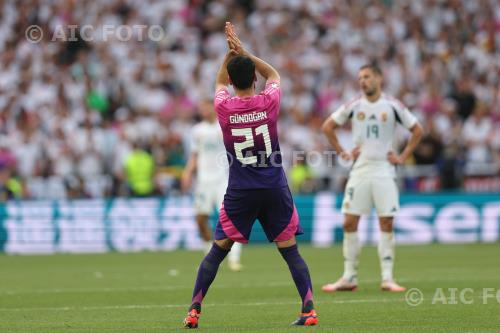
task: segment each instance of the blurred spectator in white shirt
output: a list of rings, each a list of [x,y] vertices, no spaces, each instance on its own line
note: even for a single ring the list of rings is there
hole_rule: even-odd
[[[466,156],[467,162],[485,163],[491,160],[490,146],[489,141],[491,137],[492,128],[492,120],[485,105],[480,103],[479,103],[474,110],[473,114],[468,117],[464,124],[462,133],[467,149],[467,154]]]

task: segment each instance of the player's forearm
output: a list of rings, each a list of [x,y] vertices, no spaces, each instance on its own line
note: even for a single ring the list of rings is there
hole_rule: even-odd
[[[246,52],[246,54],[255,64],[256,71],[267,80],[277,81],[281,80],[279,74],[276,69],[266,62],[258,57],[250,53]]]
[[[194,173],[196,170],[197,160],[197,156],[194,152],[189,159],[187,164],[183,171],[183,176],[191,177]]]
[[[279,81],[280,77],[278,71],[269,64],[263,60],[244,49],[241,42],[237,36],[231,23],[227,22],[226,25],[226,34],[230,48],[234,50],[238,54],[246,56],[250,58],[255,64],[256,71],[266,79],[266,81]]]
[[[421,140],[421,139],[423,135],[423,129],[419,123],[417,123],[411,130],[412,134],[406,146],[401,155],[401,157],[403,161],[407,159],[413,152]]]
[[[327,135],[327,138],[329,142],[338,154],[339,154],[345,151],[344,150],[342,146],[341,146],[335,133],[334,132]]]
[[[338,138],[335,132],[336,125],[332,119],[329,119],[323,124],[322,129],[323,133],[324,133],[332,147],[335,149],[338,154],[342,153],[344,151],[343,147],[339,144]]]
[[[230,84],[229,79],[229,77],[227,69],[227,65],[234,55],[227,53],[217,73],[216,78],[216,86],[222,85],[227,86]]]

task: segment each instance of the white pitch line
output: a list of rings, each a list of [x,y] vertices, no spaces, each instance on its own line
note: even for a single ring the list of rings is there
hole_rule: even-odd
[[[146,304],[142,305],[138,304],[107,306],[88,306],[76,307],[72,306],[56,307],[41,307],[19,308],[0,308],[0,312],[10,312],[33,311],[82,311],[105,310],[155,309],[156,308],[162,309],[163,308],[183,308],[188,306],[187,302],[186,304],[164,304],[150,305]],[[300,300],[297,299],[293,301],[277,302],[261,302],[239,303],[221,303],[217,304],[213,303],[203,304],[203,307],[243,307],[266,306],[300,305]],[[370,299],[336,300],[326,301],[315,301],[315,304],[338,304],[361,303],[376,303],[399,302],[405,301],[403,298],[372,298]]]
[[[40,307],[18,308],[0,308],[0,312],[12,312],[35,311],[83,311],[106,310],[124,310],[147,309],[157,309],[180,308],[184,308],[188,306],[187,304],[138,304],[122,305],[100,306],[87,306],[77,307],[73,306],[55,307]],[[405,298],[393,297],[395,298],[371,298],[361,299],[339,300],[323,300],[315,301],[315,304],[345,304],[368,303],[381,303],[406,302]],[[260,302],[238,303],[213,303],[203,304],[204,307],[243,307],[266,306],[278,306],[295,305],[300,304],[299,300],[290,301],[276,302]],[[484,299],[485,295],[474,295],[473,299]],[[446,298],[447,301],[454,301],[450,298]],[[437,305],[446,305],[446,303],[441,304],[434,304]]]
[[[140,287],[120,288],[65,288],[21,290],[0,290],[0,295],[4,295],[8,296],[15,295],[38,294],[51,294],[74,293],[101,293],[124,292],[145,292],[168,291],[192,289],[192,285],[178,285],[176,286]],[[283,287],[295,285],[290,281],[275,281],[277,282],[254,283],[244,283],[237,285],[216,284],[210,288],[217,289],[242,288],[240,289],[257,288]],[[397,280],[400,282],[417,284],[431,282],[468,282],[472,280],[477,281],[497,281],[493,278],[477,277],[472,279],[462,278],[436,278],[414,279],[407,279],[403,278]],[[359,285],[379,283],[381,279],[363,279],[359,280]]]

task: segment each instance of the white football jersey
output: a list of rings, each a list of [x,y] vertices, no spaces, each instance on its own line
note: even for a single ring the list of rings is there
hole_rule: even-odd
[[[213,182],[227,183],[228,179],[228,165],[225,147],[223,143],[223,138],[221,129],[217,121],[210,123],[206,121],[202,121],[194,126],[192,130],[192,136],[191,151],[198,154],[197,165],[197,179],[198,183]]]
[[[396,124],[399,123],[409,130],[417,123],[416,117],[398,100],[384,94],[376,101],[372,103],[362,96],[339,107],[331,116],[337,124],[342,125],[351,119],[352,125],[352,133],[355,146],[359,146],[361,150],[360,156],[355,162],[350,173],[350,177],[387,177],[396,178],[395,168],[387,159],[388,152],[393,149],[393,145],[396,127]]]

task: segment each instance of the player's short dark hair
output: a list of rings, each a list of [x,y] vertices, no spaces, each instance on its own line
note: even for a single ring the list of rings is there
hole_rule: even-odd
[[[235,88],[242,90],[247,89],[251,87],[254,81],[255,75],[255,64],[249,57],[245,56],[236,56],[229,61],[227,65],[227,70],[232,83]]]
[[[360,67],[360,71],[364,69],[370,69],[373,73],[377,75],[382,76],[382,71],[378,65],[374,63],[370,63],[372,64],[366,64]]]

